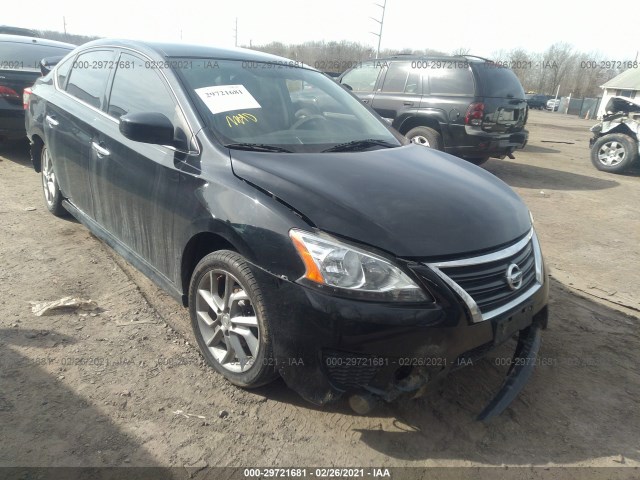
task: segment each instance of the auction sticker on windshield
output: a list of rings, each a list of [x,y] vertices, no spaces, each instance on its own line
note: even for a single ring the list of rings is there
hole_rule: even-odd
[[[236,110],[261,108],[260,105],[246,88],[242,85],[225,85],[223,86],[212,86],[195,89],[195,91],[209,109],[214,114]]]

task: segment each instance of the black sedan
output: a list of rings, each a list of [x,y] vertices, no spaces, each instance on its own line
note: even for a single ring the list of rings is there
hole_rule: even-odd
[[[29,94],[29,88],[41,74],[41,61],[47,57],[60,58],[68,54],[76,46],[66,43],[18,35],[0,34],[0,140],[24,139],[26,135],[24,115],[24,93]]]
[[[322,405],[347,393],[355,410],[364,413],[380,399],[391,401],[403,392],[416,391],[518,334],[517,361],[500,391],[480,417],[486,419],[502,411],[519,392],[531,371],[547,316],[548,285],[541,253],[528,208],[508,186],[482,169],[444,153],[410,144],[349,92],[322,73],[287,59],[247,50],[226,50],[209,47],[100,40],[77,49],[34,85],[26,120],[35,170],[41,172],[45,203],[54,215],[71,214],[188,308],[198,344],[206,361],[232,383],[247,388],[263,385],[279,375],[308,401]],[[312,101],[301,93],[315,91]]]

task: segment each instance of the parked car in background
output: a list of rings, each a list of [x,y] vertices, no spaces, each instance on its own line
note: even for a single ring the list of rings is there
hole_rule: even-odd
[[[503,411],[523,387],[534,366],[542,329],[547,325],[548,280],[530,212],[522,201],[507,185],[489,173],[455,157],[408,142],[361,103],[357,97],[321,72],[282,58],[258,52],[197,46],[101,40],[85,44],[35,83],[29,100],[26,120],[35,171],[41,171],[45,205],[55,216],[69,212],[189,309],[194,336],[207,363],[234,384],[250,389],[280,377],[307,400],[321,405],[347,394],[355,411],[364,413],[380,399],[391,401],[404,392],[413,392],[476,359],[516,335],[519,339],[512,368],[503,387],[480,417],[486,419]],[[495,97],[484,100],[502,111],[509,108]],[[512,112],[522,103],[514,98]]]
[[[60,58],[72,51],[76,46],[66,43],[24,36],[0,34],[0,140],[25,138],[24,96],[25,88],[29,95],[29,88],[41,74],[41,62],[43,58],[48,57]]]
[[[549,99],[546,103],[546,109],[552,111],[558,111],[560,105],[561,99],[557,99],[553,98],[555,99]]]
[[[2,25],[0,27],[0,34],[6,34],[24,36],[32,37],[37,38],[41,37],[41,35],[38,31],[30,29],[25,28]]]
[[[399,55],[392,57],[364,62],[348,70],[340,77],[339,82],[354,92],[361,100],[389,122],[394,128],[413,142],[462,157],[476,164],[481,164],[491,157],[502,158],[506,156],[513,158],[514,150],[525,147],[529,135],[525,127],[527,116],[527,104],[524,91],[518,79],[512,71],[487,60],[470,56],[456,57],[428,57],[408,55]]]
[[[590,140],[591,158],[593,165],[600,170],[615,173],[621,173],[628,169],[639,158],[640,102],[626,97],[617,96],[610,98],[605,108],[605,113],[601,122],[592,127],[593,136]]]
[[[529,108],[542,110],[545,109],[548,99],[548,95],[536,94],[526,94],[526,100]]]

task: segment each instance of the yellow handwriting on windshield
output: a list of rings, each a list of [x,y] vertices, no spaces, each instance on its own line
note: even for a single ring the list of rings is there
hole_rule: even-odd
[[[257,123],[257,119],[254,115],[247,113],[239,113],[241,114],[231,115],[232,116],[227,115],[226,118],[229,127],[240,125],[244,125],[245,123],[252,122]]]

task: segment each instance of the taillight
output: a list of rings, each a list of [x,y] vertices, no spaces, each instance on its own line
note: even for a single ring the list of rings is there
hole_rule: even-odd
[[[480,126],[482,123],[485,107],[484,103],[479,102],[475,102],[470,104],[466,113],[465,118],[465,125]]]
[[[19,95],[16,91],[9,87],[4,86],[0,86],[0,97],[2,98],[16,100],[14,99],[19,99]]]
[[[25,88],[23,91],[23,107],[26,111],[28,109],[30,98],[32,92],[31,88]]]

